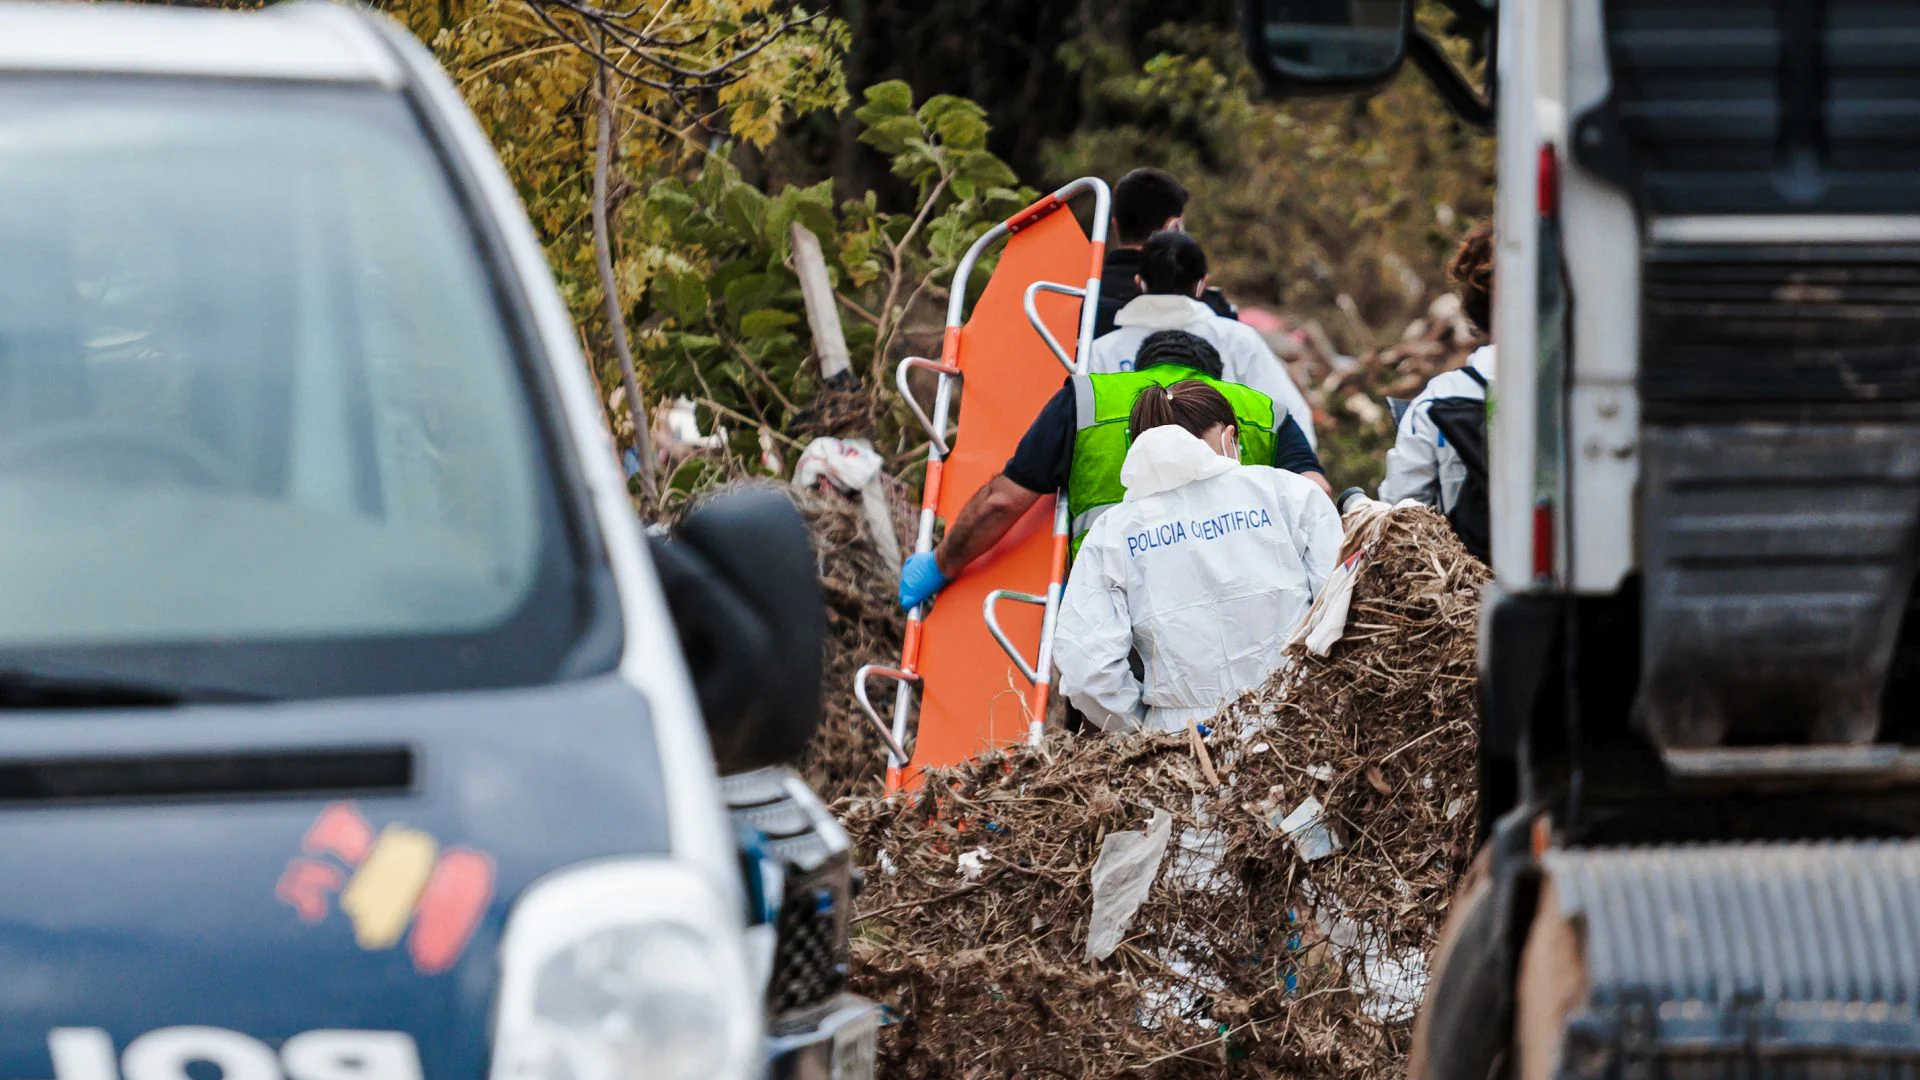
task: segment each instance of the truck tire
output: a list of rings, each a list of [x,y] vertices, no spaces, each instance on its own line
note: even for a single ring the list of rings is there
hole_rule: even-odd
[[[1513,1030],[1512,973],[1508,966],[1505,928],[1484,851],[1455,895],[1454,906],[1434,955],[1432,974],[1415,1028],[1408,1070],[1409,1080],[1499,1080],[1506,1075]]]

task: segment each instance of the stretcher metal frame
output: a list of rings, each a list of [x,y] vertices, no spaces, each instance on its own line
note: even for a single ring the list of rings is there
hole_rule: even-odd
[[[909,356],[896,369],[896,387],[930,440],[914,554],[931,551],[945,459],[952,453],[945,431],[964,378],[958,349],[967,299],[966,285],[983,253],[995,243],[1066,207],[1070,199],[1090,192],[1094,198],[1090,269],[1084,287],[1039,280],[1027,286],[1021,302],[1029,323],[1068,374],[1083,373],[1094,335],[1109,223],[1111,195],[1107,183],[1096,177],[1081,177],[1043,197],[987,231],[970,246],[953,273],[940,361]],[[1070,524],[1067,491],[1056,492],[1049,582],[1045,596],[998,588],[987,595],[981,614],[992,636],[1031,685],[1026,698],[1029,745],[1040,743],[1051,691],[1054,635],[1067,566]],[[909,611],[899,666],[867,664],[854,673],[854,692],[861,709],[882,736],[889,751],[885,788],[890,792],[901,788],[908,757],[905,748],[916,686],[922,681],[918,670],[926,604]],[[1037,657],[1030,663],[1001,627],[995,608],[1002,600],[1044,606]],[[1035,301],[1040,291],[1073,297],[1082,301],[1074,351],[1069,354],[1041,319]],[[882,720],[869,698],[868,683],[873,676],[893,679],[897,684],[891,725]],[[909,389],[908,375],[914,368],[935,372],[937,379],[932,415],[925,413]]]

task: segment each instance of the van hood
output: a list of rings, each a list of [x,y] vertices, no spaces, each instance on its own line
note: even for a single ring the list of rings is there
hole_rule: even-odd
[[[424,1077],[484,1077],[501,929],[515,898],[535,880],[569,865],[603,857],[667,853],[670,833],[652,724],[641,695],[615,677],[529,690],[312,703],[99,712],[0,712],[0,854],[9,870],[0,879],[0,1009],[0,1076],[62,1080],[116,1080],[115,1057],[142,1034],[185,1027],[270,1056],[300,1032],[395,1032],[412,1037]],[[155,1080],[157,1052],[124,1058],[123,1080]],[[48,1038],[65,1030],[67,1057],[55,1066]]]

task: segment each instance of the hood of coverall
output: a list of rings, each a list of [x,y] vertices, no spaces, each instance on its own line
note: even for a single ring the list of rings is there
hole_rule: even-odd
[[[1126,500],[1134,500],[1174,489],[1196,481],[1232,471],[1238,463],[1221,455],[1199,438],[1177,425],[1165,425],[1145,431],[1134,439],[1121,469],[1121,480],[1126,489]]]
[[[1192,297],[1169,294],[1144,294],[1131,299],[1115,316],[1115,326],[1119,328],[1138,327],[1157,329],[1178,329],[1198,321],[1217,317],[1217,313],[1205,303]]]

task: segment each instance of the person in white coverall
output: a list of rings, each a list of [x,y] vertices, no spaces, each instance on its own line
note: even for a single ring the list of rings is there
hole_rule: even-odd
[[[1431,379],[1424,390],[1408,405],[1399,422],[1394,446],[1388,451],[1386,475],[1379,490],[1379,500],[1392,504],[1410,498],[1450,514],[1469,472],[1457,450],[1447,442],[1430,416],[1434,402],[1450,400],[1486,401],[1486,387],[1494,381],[1496,352],[1491,344],[1474,351],[1465,367],[1443,372]]]
[[[1269,467],[1239,465],[1234,413],[1221,393],[1196,380],[1143,389],[1130,416],[1133,439],[1121,472],[1126,498],[1096,520],[1073,566],[1059,617],[1054,654],[1062,691],[1077,708],[1105,730],[1177,731],[1212,715],[1232,697],[1261,683],[1281,665],[1283,645],[1335,567],[1343,535],[1339,516],[1327,494],[1305,477]],[[1128,656],[1135,650],[1144,662],[1144,684],[1134,673]]]
[[[1281,362],[1254,327],[1218,315],[1197,297],[1207,288],[1208,268],[1204,252],[1196,240],[1184,232],[1168,230],[1153,234],[1142,247],[1137,281],[1144,292],[1123,306],[1115,317],[1116,329],[1095,339],[1086,367],[1090,374],[1133,370],[1135,357],[1146,338],[1156,331],[1176,329],[1197,335],[1211,343],[1221,356],[1224,380],[1245,385],[1266,394],[1293,417],[1312,448],[1317,449],[1312,410]]]
[[[1386,456],[1386,474],[1379,490],[1379,500],[1390,503],[1412,499],[1440,510],[1469,551],[1483,561],[1490,561],[1490,512],[1488,487],[1487,422],[1491,410],[1489,389],[1495,385],[1496,348],[1490,344],[1475,351],[1464,367],[1434,376],[1399,418],[1395,443]],[[1493,247],[1491,227],[1483,225],[1470,231],[1447,268],[1461,298],[1463,314],[1484,334],[1490,326],[1493,288]]]

